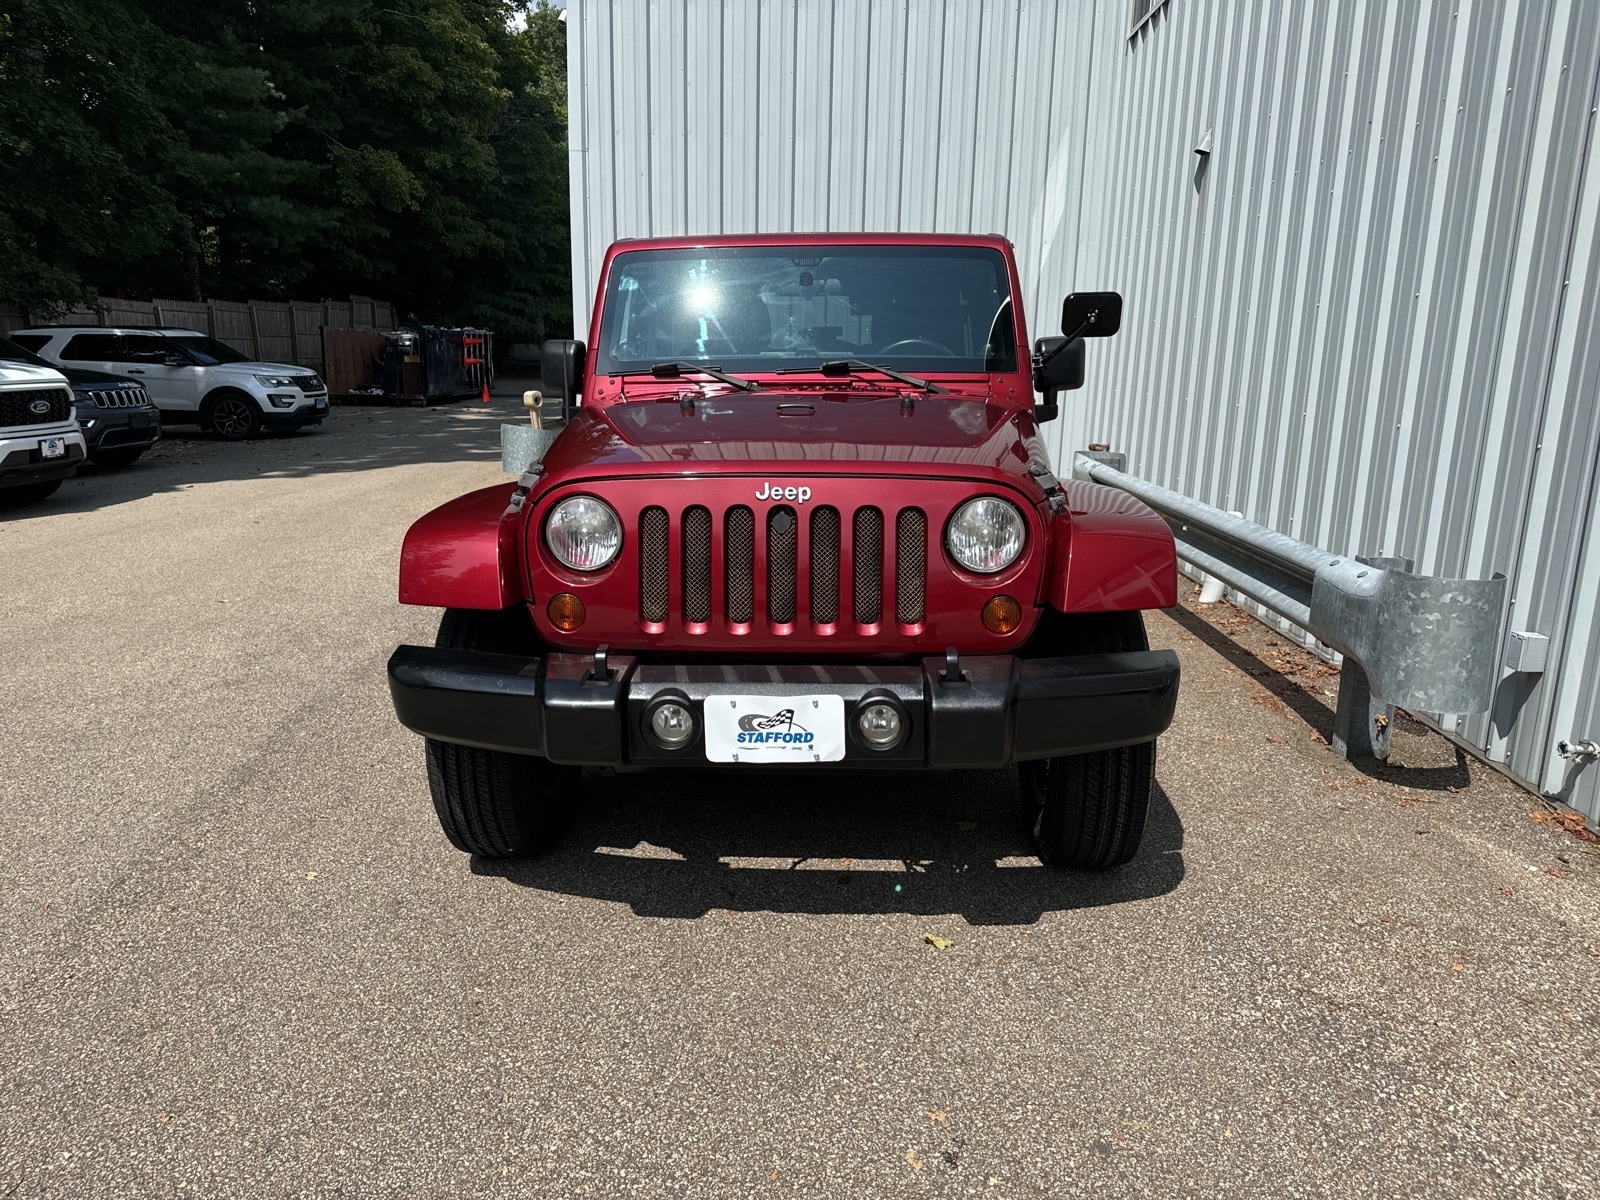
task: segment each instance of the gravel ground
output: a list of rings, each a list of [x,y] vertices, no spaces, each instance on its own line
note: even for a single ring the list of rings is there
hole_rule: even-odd
[[[1600,864],[1589,845],[1528,817],[1539,802],[1410,722],[1397,732],[1395,767],[1360,771],[1328,753],[1332,678],[1229,608],[1153,616],[1152,641],[1177,648],[1186,671],[1178,721],[1161,745],[1156,803],[1142,856],[1121,871],[1091,879],[1042,870],[1018,832],[1011,773],[899,780],[586,775],[571,835],[549,857],[507,865],[472,861],[447,847],[428,802],[420,743],[393,720],[382,671],[394,643],[430,640],[436,614],[395,603],[396,552],[407,522],[437,502],[499,478],[494,427],[509,401],[423,410],[336,409],[323,431],[235,447],[179,433],[129,471],[82,474],[47,503],[0,516],[0,747],[0,1197],[1076,1196],[1581,1196],[1599,1193]]]

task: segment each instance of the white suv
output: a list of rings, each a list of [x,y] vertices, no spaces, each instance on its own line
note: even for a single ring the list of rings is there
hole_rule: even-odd
[[[53,494],[86,457],[86,442],[75,420],[73,395],[64,376],[56,370],[0,361],[0,503],[37,501]]]
[[[229,346],[195,330],[165,327],[42,326],[13,332],[9,338],[55,364],[96,370],[139,380],[160,409],[163,423],[196,423],[229,441],[252,437],[261,430],[292,429],[323,422],[328,410],[327,386],[314,371],[280,363],[254,362]]]

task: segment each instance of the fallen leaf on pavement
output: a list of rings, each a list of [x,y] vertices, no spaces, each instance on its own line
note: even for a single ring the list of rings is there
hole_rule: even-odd
[[[1269,737],[1267,740],[1272,744],[1279,745],[1283,745],[1287,744],[1287,739],[1276,737]]]
[[[936,1122],[948,1129],[949,1125],[948,1113],[943,1110],[931,1110],[927,1114],[931,1122]]]
[[[905,1156],[906,1162],[916,1171],[921,1171],[923,1167],[923,1162],[921,1158],[917,1153],[915,1149],[907,1149]]]
[[[941,937],[930,932],[923,935],[923,940],[928,944],[933,946],[937,949],[944,950],[953,946],[954,942],[950,939]]]

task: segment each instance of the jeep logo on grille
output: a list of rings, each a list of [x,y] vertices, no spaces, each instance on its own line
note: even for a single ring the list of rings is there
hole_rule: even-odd
[[[757,501],[776,501],[785,500],[804,504],[812,497],[812,490],[808,487],[782,486],[771,483],[763,483],[763,487],[754,494]]]
[[[45,415],[50,411],[51,405],[49,400],[39,399],[32,401],[29,405],[29,409],[33,414],[40,415]]]

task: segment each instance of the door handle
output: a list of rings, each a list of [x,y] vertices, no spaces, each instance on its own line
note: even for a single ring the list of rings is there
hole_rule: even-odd
[[[147,373],[143,370],[138,368],[129,368],[127,373],[141,375]]]

